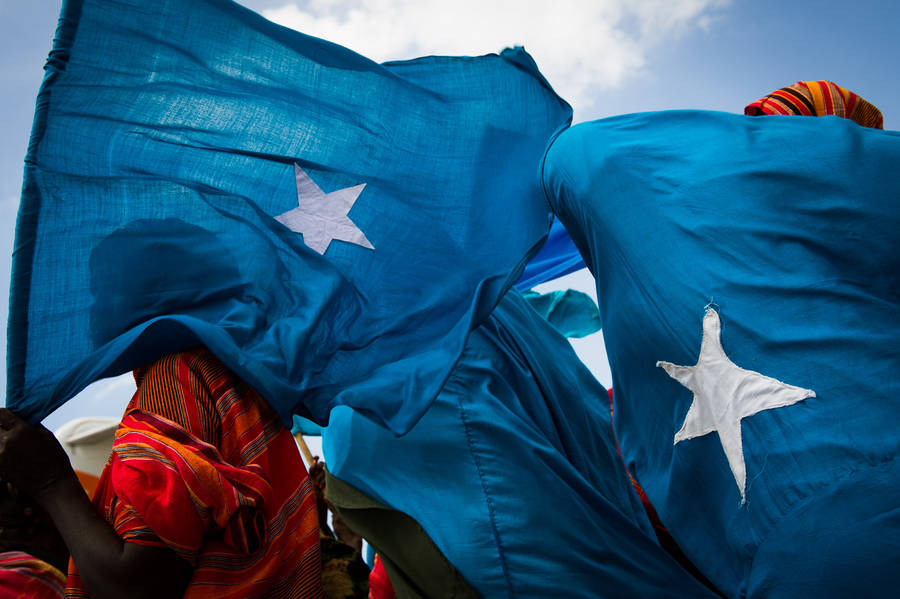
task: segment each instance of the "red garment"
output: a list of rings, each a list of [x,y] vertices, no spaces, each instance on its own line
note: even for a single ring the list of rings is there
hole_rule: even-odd
[[[380,556],[376,554],[373,567],[369,575],[369,599],[396,599],[396,595],[391,582],[387,574]]]
[[[658,514],[640,484],[626,467],[626,472],[633,487],[637,493],[641,501],[652,527],[661,546],[668,552],[691,574],[709,588],[721,595],[701,571],[690,561],[677,544],[669,531],[663,524]],[[610,404],[610,416],[614,415],[613,389],[609,388],[608,393]],[[616,446],[621,458],[621,450],[616,440]]]
[[[641,501],[650,521],[658,536],[661,534],[669,535],[668,531],[662,523],[655,509],[641,486],[626,467],[626,472],[633,487],[637,493]],[[609,387],[608,394],[610,405],[610,416],[614,417],[613,389]],[[621,450],[616,439],[616,446],[621,458]]]
[[[0,599],[13,599],[26,597],[32,599],[62,599],[64,590],[65,576],[53,566],[26,553],[18,551],[0,552]]]
[[[321,571],[317,514],[312,487],[292,436],[256,392],[232,374],[205,347],[168,356],[134,373],[138,386],[117,432],[110,461],[102,473],[93,502],[125,541],[148,546],[169,547],[195,567],[184,598],[317,597],[321,594]],[[70,563],[67,597],[87,597],[76,567]]]

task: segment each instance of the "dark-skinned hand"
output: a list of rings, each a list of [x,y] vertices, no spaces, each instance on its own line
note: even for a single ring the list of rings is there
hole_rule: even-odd
[[[69,555],[68,550],[50,517],[34,500],[19,490],[11,483],[0,481],[0,551],[23,551],[50,563],[60,570],[65,572]]]
[[[325,470],[325,463],[315,456],[313,465],[309,467],[308,471],[317,501],[317,507],[319,511],[320,530],[329,537],[336,538],[360,553],[362,549],[362,538],[353,531],[340,517],[338,512],[328,500],[325,494],[326,483]],[[333,531],[327,526],[327,510],[332,511],[332,519]]]
[[[319,456],[314,456],[314,463],[308,468],[308,474],[311,481],[317,507],[319,527],[321,533],[327,537],[334,538],[334,533],[329,526],[327,520],[329,507],[326,503],[325,498],[325,475],[324,462],[320,461]]]
[[[76,476],[66,453],[53,434],[41,425],[32,425],[21,419],[14,412],[0,407],[0,478],[11,483],[41,503],[43,497],[54,484]]]

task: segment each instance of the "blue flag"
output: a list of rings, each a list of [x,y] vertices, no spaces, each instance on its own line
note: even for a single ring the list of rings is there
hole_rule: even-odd
[[[330,472],[375,499],[414,518],[479,596],[535,598],[560,597],[593,599],[597,597],[699,598],[716,596],[688,574],[658,543],[643,507],[627,477],[612,431],[607,392],[577,358],[569,343],[515,291],[509,291],[487,322],[473,332],[459,361],[437,399],[411,431],[400,438],[345,406],[337,408],[323,434],[323,451]]]
[[[16,234],[9,329],[8,406],[36,422],[94,380],[130,370],[167,353],[201,342],[263,395],[289,423],[293,412],[324,423],[333,405],[352,404],[399,432],[411,426],[437,393],[475,323],[485,318],[547,233],[551,218],[538,181],[540,162],[549,139],[570,121],[571,108],[551,90],[528,54],[519,48],[481,57],[432,57],[380,65],[339,46],[286,29],[226,0],[172,2],[69,0],[65,4],[37,104]]]
[[[595,276],[613,380],[616,432],[625,460],[679,546],[727,597],[881,597],[893,595],[900,583],[900,483],[900,401],[900,132],[868,129],[841,118],[756,117],[694,110],[626,115],[583,124],[562,133],[548,153],[544,180],[554,207]]]
[[[516,282],[515,287],[521,291],[528,290],[540,284],[585,268],[585,264],[579,252],[568,233],[559,220],[554,219],[545,243],[537,254],[528,262],[520,279]]]

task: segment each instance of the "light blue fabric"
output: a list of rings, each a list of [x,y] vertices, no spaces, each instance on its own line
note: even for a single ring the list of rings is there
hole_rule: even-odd
[[[900,133],[867,129],[840,118],[751,117],[703,111],[673,111],[620,116],[575,126],[558,137],[545,160],[545,183],[553,206],[595,275],[605,338],[613,374],[615,427],[624,458],[684,553],[730,598],[881,597],[894,595],[900,583],[900,462],[900,401]],[[723,349],[735,365],[817,393],[798,404],[760,412],[742,420],[742,444],[747,473],[745,505],[716,432],[674,444],[694,395],[655,365],[660,360],[691,367],[698,361],[704,308],[710,303],[719,311]]]
[[[591,296],[585,293],[571,289],[557,290],[542,294],[532,291],[523,291],[522,295],[533,309],[544,318],[562,335],[569,338],[581,338],[601,330],[601,321],[597,305]]]
[[[539,185],[540,160],[551,136],[570,121],[571,108],[554,93],[522,48],[482,57],[432,57],[380,65],[339,46],[280,27],[226,0],[154,1],[70,0],[64,3],[61,21],[38,100],[16,233],[9,328],[9,406],[36,422],[94,380],[128,371],[165,353],[201,342],[264,396],[289,424],[294,412],[322,423],[333,405],[352,404],[401,432],[413,424],[440,388],[473,325],[485,318],[547,233],[551,218]],[[296,164],[326,193],[365,184],[348,215],[376,249],[334,240],[322,257],[304,245],[302,237],[274,219],[298,206]]]
[[[329,472],[378,500],[413,517],[468,582],[484,597],[566,598],[631,597],[663,598],[710,597],[714,596],[690,576],[658,545],[642,506],[627,477],[612,434],[607,392],[577,358],[570,345],[514,291],[509,291],[489,320],[471,334],[462,356],[435,402],[407,435],[399,437],[346,407],[336,408],[323,435],[323,451]]]
[[[306,436],[321,436],[322,432],[322,427],[315,423],[305,418],[295,415],[292,417],[292,423],[291,430],[292,434],[300,434]]]

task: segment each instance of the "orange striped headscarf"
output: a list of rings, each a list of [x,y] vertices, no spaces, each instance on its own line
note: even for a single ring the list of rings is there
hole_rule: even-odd
[[[817,116],[834,115],[851,119],[862,126],[883,129],[883,118],[879,109],[856,94],[829,81],[804,81],[775,91],[752,103],[745,107],[744,113],[751,116],[766,115],[796,115]]]

